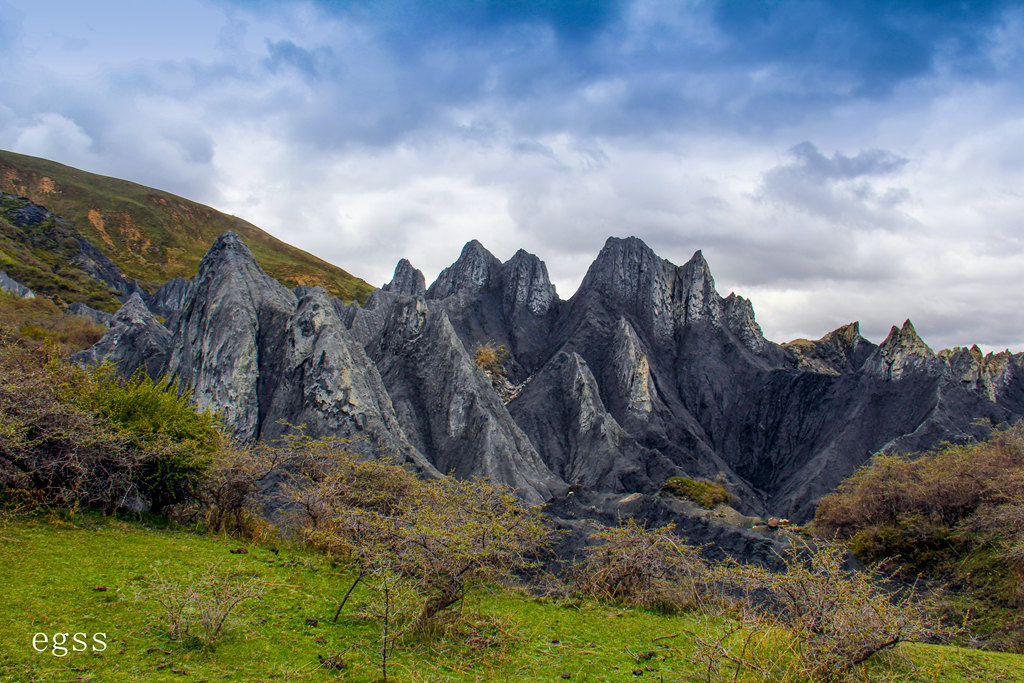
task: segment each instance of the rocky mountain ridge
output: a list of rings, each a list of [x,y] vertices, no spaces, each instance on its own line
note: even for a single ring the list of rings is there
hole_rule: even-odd
[[[342,435],[367,452],[397,455],[426,473],[489,477],[510,484],[526,501],[603,515],[624,502],[657,515],[670,508],[630,497],[654,501],[668,476],[715,479],[727,485],[740,512],[807,519],[818,499],[879,450],[920,450],[940,442],[984,435],[977,417],[1001,424],[1024,416],[1024,354],[983,354],[976,348],[932,353],[908,321],[877,346],[861,336],[855,322],[816,340],[776,344],[764,338],[747,298],[718,295],[710,268],[699,251],[681,267],[660,258],[638,238],[609,239],[570,300],[559,299],[539,258],[522,250],[503,263],[473,240],[429,288],[409,260],[399,261],[393,281],[374,291],[363,305],[342,303],[319,288],[286,288],[262,272],[242,240],[229,232],[214,243],[191,282],[175,281],[160,299],[165,325],[145,313],[142,298],[132,297],[112,324],[107,337],[79,358],[90,363],[109,359],[128,373],[139,367],[176,376],[203,404],[220,410],[241,439],[273,439],[300,423],[313,435]],[[506,406],[473,360],[473,350],[484,342],[506,346],[510,380],[524,386]]]

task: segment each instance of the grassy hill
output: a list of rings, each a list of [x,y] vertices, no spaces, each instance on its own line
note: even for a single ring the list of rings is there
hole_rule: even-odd
[[[368,283],[306,252],[284,243],[244,220],[174,195],[126,181],[89,173],[47,160],[0,150],[0,190],[28,198],[65,219],[126,273],[151,291],[172,277],[191,278],[203,255],[218,236],[230,230],[242,237],[266,272],[288,286],[319,285],[342,300],[364,299],[373,288]]]
[[[380,680],[376,659],[377,623],[354,615],[367,594],[360,588],[337,624],[331,621],[337,601],[351,580],[351,570],[320,555],[285,545],[249,542],[89,514],[55,514],[9,519],[5,527],[0,516],[0,592],[7,597],[0,618],[0,681],[20,681]],[[403,681],[598,681],[633,680],[704,681],[706,672],[694,661],[694,633],[714,638],[731,628],[727,618],[707,620],[696,614],[669,615],[581,600],[549,600],[496,588],[466,596],[466,607],[490,620],[478,631],[397,649],[389,665],[389,679]],[[218,563],[222,571],[260,578],[266,584],[262,599],[247,602],[214,652],[167,639],[160,606],[142,598],[156,572],[172,583],[184,580],[210,563]],[[927,645],[902,646],[900,654],[914,664],[897,665],[901,681],[1024,681],[1024,657]],[[104,633],[105,651],[70,652],[61,657],[32,649],[35,633]],[[346,663],[343,671],[322,668],[320,659],[338,655]],[[733,680],[732,670],[724,670],[710,680]],[[744,639],[740,634],[732,645],[738,650]]]

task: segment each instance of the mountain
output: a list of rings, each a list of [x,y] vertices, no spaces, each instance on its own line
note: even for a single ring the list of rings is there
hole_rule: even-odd
[[[343,270],[279,240],[243,220],[177,196],[130,182],[89,173],[51,161],[0,150],[0,191],[28,199],[62,218],[90,243],[97,252],[117,265],[129,279],[137,280],[142,289],[151,293],[161,284],[175,277],[190,278],[195,272],[202,257],[219,235],[232,230],[246,241],[260,265],[273,277],[291,287],[299,285],[321,285],[328,293],[345,301],[364,300],[373,287]]]
[[[299,423],[314,435],[342,435],[368,452],[396,454],[425,472],[488,477],[511,485],[527,502],[544,502],[564,516],[609,519],[632,510],[653,522],[674,521],[705,538],[748,555],[766,555],[762,540],[741,529],[729,528],[660,492],[669,476],[716,479],[730,491],[733,507],[746,514],[810,518],[817,500],[879,451],[926,449],[944,440],[963,441],[986,433],[978,418],[1002,424],[1024,416],[1024,354],[982,354],[977,348],[932,352],[908,320],[877,345],[862,337],[855,322],[818,339],[776,344],[764,338],[749,299],[718,294],[709,265],[699,251],[681,267],[666,261],[636,237],[607,240],[572,299],[559,299],[539,258],[522,250],[503,263],[473,240],[429,288],[410,260],[399,261],[393,280],[360,303],[343,303],[317,287],[286,288],[265,273],[240,237],[230,232],[218,238],[189,282],[175,281],[164,288],[165,325],[146,312],[142,296],[129,299],[102,341],[78,358],[89,363],[109,359],[128,373],[137,368],[178,377],[202,403],[221,410],[240,439],[272,439]],[[508,376],[516,391],[501,394],[473,359],[478,344],[506,346]]]

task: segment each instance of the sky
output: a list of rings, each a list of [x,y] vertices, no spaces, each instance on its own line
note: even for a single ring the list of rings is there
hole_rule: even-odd
[[[677,265],[701,248],[723,297],[732,291],[751,299],[765,335],[775,341],[818,337],[854,319],[876,344],[907,317],[934,350],[977,343],[986,351],[1024,348],[1024,3],[836,0],[696,2],[681,0],[246,1],[242,0],[0,0],[0,147],[167,190],[240,217],[379,286],[389,280],[398,258],[407,257],[432,280],[475,237],[503,261],[521,247],[543,258],[561,297],[569,299],[608,236],[637,236]]]

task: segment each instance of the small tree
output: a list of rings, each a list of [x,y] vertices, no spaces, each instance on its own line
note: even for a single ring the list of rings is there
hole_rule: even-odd
[[[505,577],[532,564],[534,557],[547,548],[550,533],[539,511],[523,505],[507,487],[478,479],[463,481],[447,478],[434,481],[421,481],[400,467],[378,461],[363,462],[347,452],[323,450],[323,442],[311,442],[311,452],[300,469],[300,479],[288,488],[290,498],[300,504],[307,539],[315,545],[354,559],[360,568],[356,582],[367,576],[378,578],[387,573],[397,575],[410,584],[421,598],[415,622],[419,628],[461,600],[470,585],[483,579]],[[341,604],[351,594],[351,586]]]
[[[183,580],[175,581],[166,578],[157,567],[153,567],[153,576],[137,594],[137,599],[156,603],[159,607],[170,639],[190,642],[210,651],[214,651],[225,629],[237,613],[237,609],[243,602],[260,599],[266,588],[266,582],[252,574],[223,572],[218,563],[208,563],[197,575],[190,571]]]

